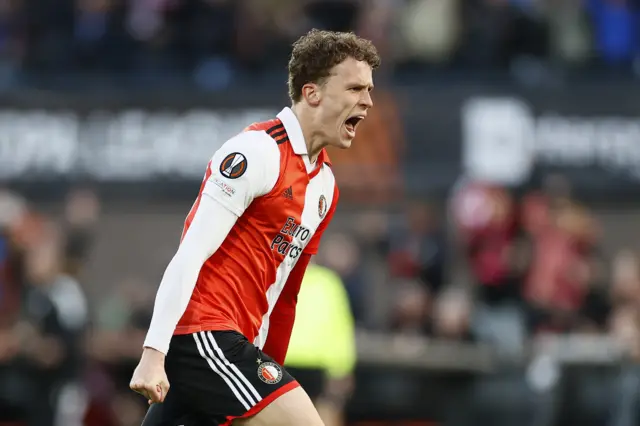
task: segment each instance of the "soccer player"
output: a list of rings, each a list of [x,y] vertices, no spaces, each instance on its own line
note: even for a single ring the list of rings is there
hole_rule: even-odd
[[[348,148],[356,134],[357,127],[372,106],[372,71],[379,66],[379,57],[372,43],[353,34],[313,30],[294,43],[288,67],[291,108],[285,108],[272,120],[251,125],[243,132],[225,142],[209,162],[199,194],[186,220],[180,246],[165,272],[157,293],[153,316],[144,345],[143,354],[131,380],[131,388],[145,396],[151,405],[142,426],[261,425],[296,426],[320,426],[322,422],[308,395],[283,367],[294,319],[297,294],[311,256],[317,252],[320,240],[333,215],[338,199],[338,191],[325,146]]]

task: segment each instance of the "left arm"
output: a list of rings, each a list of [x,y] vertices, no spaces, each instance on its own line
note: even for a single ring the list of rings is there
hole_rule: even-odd
[[[265,353],[272,357],[278,364],[283,365],[289,344],[294,322],[298,295],[305,272],[312,256],[303,252],[290,275],[288,279],[270,317],[270,322],[269,333],[263,349]]]

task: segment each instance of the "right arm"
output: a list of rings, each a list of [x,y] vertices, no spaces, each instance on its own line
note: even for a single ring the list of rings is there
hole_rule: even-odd
[[[237,216],[207,194],[202,194],[199,207],[188,230],[185,234],[179,248],[167,267],[157,293],[151,323],[145,340],[142,357],[131,379],[130,388],[144,396],[151,403],[163,402],[169,389],[169,384],[164,368],[164,360],[175,327],[186,309],[197,281],[201,266],[220,246],[237,220]]]
[[[166,269],[157,292],[151,323],[144,344],[144,348],[152,348],[163,354],[168,353],[169,343],[176,326],[187,307],[196,284],[202,266],[209,257],[219,248],[234,225],[238,217],[208,194],[203,192],[199,205],[192,222],[179,247]]]
[[[144,344],[144,353],[131,381],[131,388],[147,397],[153,402],[161,402],[166,394],[168,384],[163,366],[165,356],[168,351],[171,338],[180,319],[186,310],[197,281],[202,266],[207,260],[222,244],[237,220],[256,197],[267,194],[274,186],[279,175],[279,150],[268,136],[255,132],[245,132],[226,142],[214,155],[210,163],[199,201],[194,205],[195,213],[176,253],[166,269],[156,296],[151,323]]]
[[[194,208],[195,214],[174,257],[168,265],[157,292],[151,324],[144,345],[166,354],[169,348],[169,343],[177,325],[188,305],[202,266],[207,260],[220,247],[239,217],[241,216],[255,198],[266,194],[275,186],[279,173],[279,150],[270,137],[258,132],[244,132],[226,142],[214,155],[209,165],[208,177],[203,186],[200,199]]]

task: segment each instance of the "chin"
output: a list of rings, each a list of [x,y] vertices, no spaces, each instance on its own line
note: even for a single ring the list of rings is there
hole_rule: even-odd
[[[335,142],[329,145],[333,146],[337,148],[344,149],[350,148],[352,143],[352,139],[350,138],[342,137],[338,139],[334,141]]]
[[[338,148],[346,149],[351,147],[352,141],[351,139],[344,139],[340,141],[339,140]]]

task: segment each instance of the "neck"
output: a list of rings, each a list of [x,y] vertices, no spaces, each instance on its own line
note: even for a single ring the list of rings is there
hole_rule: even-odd
[[[316,161],[323,148],[327,146],[326,139],[322,134],[320,127],[315,122],[315,118],[311,110],[301,103],[293,105],[291,108],[298,120],[300,124],[305,142],[309,159],[312,163]]]

